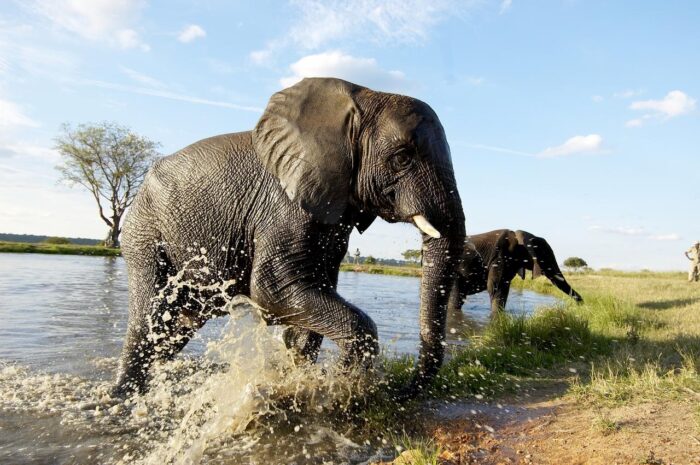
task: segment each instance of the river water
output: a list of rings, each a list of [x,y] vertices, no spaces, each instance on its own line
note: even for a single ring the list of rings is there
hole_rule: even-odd
[[[292,414],[272,407],[271,398],[290,396],[319,410],[332,409],[331,393],[344,387],[333,377],[333,343],[324,342],[322,362],[313,367],[294,367],[280,339],[280,328],[267,328],[248,304],[234,308],[232,316],[211,320],[188,345],[180,357],[156,370],[150,393],[124,404],[113,401],[108,394],[127,324],[127,286],[124,260],[114,258],[17,254],[0,254],[0,463],[23,464],[144,463],[363,463],[378,452],[378,446],[350,439],[351,433],[323,424],[294,423]],[[387,354],[415,354],[418,338],[419,278],[341,272],[338,287],[339,293],[369,314],[377,324],[381,344]],[[484,293],[470,297],[461,314],[452,316],[448,321],[450,344],[463,344],[465,332],[477,331],[488,319],[489,301]],[[507,311],[528,314],[537,306],[556,304],[559,299],[530,292],[511,291]]]

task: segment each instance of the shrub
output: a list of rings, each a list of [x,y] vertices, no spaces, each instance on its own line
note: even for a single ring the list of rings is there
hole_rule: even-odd
[[[43,243],[59,245],[71,244],[71,242],[68,238],[62,237],[49,237],[43,241],[45,242]]]
[[[586,267],[589,265],[582,258],[578,257],[570,257],[565,260],[564,260],[563,264],[565,267],[577,270],[577,269]]]

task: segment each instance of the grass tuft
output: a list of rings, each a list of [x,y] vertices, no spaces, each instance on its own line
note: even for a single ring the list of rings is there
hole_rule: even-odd
[[[598,432],[604,436],[607,436],[616,432],[621,428],[619,424],[613,420],[606,414],[599,410],[592,422],[592,429]]]

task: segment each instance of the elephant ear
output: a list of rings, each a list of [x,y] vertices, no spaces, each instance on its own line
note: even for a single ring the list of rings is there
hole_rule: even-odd
[[[278,178],[282,187],[289,198],[297,203],[315,219],[324,223],[336,223],[347,208],[353,176],[353,151],[359,130],[359,120],[360,112],[354,100],[356,93],[364,88],[339,79],[325,78],[308,78],[273,95],[252,134],[253,142],[257,154],[267,171]]]
[[[519,243],[525,247],[532,260],[533,266],[533,270],[532,275],[533,279],[542,275],[549,276],[561,275],[561,272],[556,262],[553,251],[545,239],[534,235],[528,232],[519,230],[515,232]]]
[[[516,234],[512,230],[507,230],[504,235],[504,239],[506,242],[508,251],[512,254],[516,253],[516,249],[519,244]]]
[[[521,245],[515,232],[511,230],[505,230],[501,239],[503,246],[507,248],[507,256],[508,256],[517,263],[521,265],[517,270],[517,274],[523,279],[525,279],[525,273],[530,261],[529,256],[525,248]]]

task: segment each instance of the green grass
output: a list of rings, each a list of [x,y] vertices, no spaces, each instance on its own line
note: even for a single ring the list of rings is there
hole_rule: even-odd
[[[600,347],[608,352],[591,358],[587,368],[573,383],[570,392],[581,402],[601,405],[614,405],[663,399],[681,401],[700,398],[700,285],[686,282],[686,274],[681,272],[624,272],[612,270],[603,270],[599,272],[576,273],[566,276],[570,283],[584,295],[585,304],[579,306],[566,299],[567,310],[585,318],[593,335],[602,341]],[[536,290],[555,295],[563,295],[543,277],[535,280],[514,280],[513,287]]]
[[[596,431],[605,436],[612,434],[620,430],[620,424],[611,419],[608,415],[604,413],[599,409],[593,420],[592,425],[592,429]]]
[[[571,362],[580,362],[579,356],[601,350],[585,319],[557,307],[539,310],[533,317],[502,315],[491,322],[482,335],[473,338],[468,347],[455,351],[441,369],[433,382],[425,391],[423,398],[450,400],[466,398],[488,399],[516,389],[520,380],[540,376],[543,370],[562,365],[571,366]],[[367,398],[358,415],[366,431],[387,431],[393,434],[397,433],[396,426],[410,424],[407,420],[415,416],[421,405],[421,399],[401,404],[396,403],[396,394],[411,381],[414,373],[414,358],[409,356],[395,357],[381,356],[378,370],[382,379]]]
[[[517,388],[520,378],[543,377],[543,370],[580,363],[582,359],[608,352],[611,348],[606,340],[598,337],[592,332],[586,319],[572,312],[559,308],[543,308],[530,317],[503,314],[493,319],[479,338],[473,338],[469,347],[456,352],[442,368],[433,387],[433,392],[439,396],[458,397],[473,395],[489,397]]]
[[[399,276],[420,277],[421,275],[421,270],[420,266],[402,266],[376,265],[359,265],[342,263],[340,267],[340,271],[353,272],[360,272],[372,274],[379,274]]]
[[[27,243],[0,241],[0,253],[30,253],[53,254],[80,255],[105,256],[119,256],[121,253],[119,249],[109,248],[101,246],[92,246],[65,244]]]
[[[480,334],[470,336],[470,345],[453,350],[423,398],[451,401],[462,399],[494,399],[504,394],[517,392],[524,384],[538,388],[552,382],[568,384],[568,396],[586,408],[652,401],[687,402],[700,400],[700,285],[686,283],[684,273],[606,272],[600,273],[576,273],[566,277],[583,296],[586,303],[576,304],[543,278],[513,281],[514,287],[535,290],[562,297],[562,303],[554,307],[542,308],[530,316],[501,315],[493,319]],[[419,411],[420,401],[410,402],[398,408],[392,394],[412,378],[414,360],[409,357],[382,359],[379,371],[384,374],[383,380],[360,412],[368,431],[395,431],[396,425],[410,424]],[[610,434],[616,426],[613,421],[602,416],[594,427],[603,434]],[[700,407],[697,420],[700,426]],[[412,437],[421,437],[416,431]]]
[[[401,458],[394,462],[400,465],[438,465],[440,462],[439,458],[440,452],[439,448],[432,439],[411,436],[403,432],[401,435],[390,435],[390,441],[395,447],[398,453]]]

